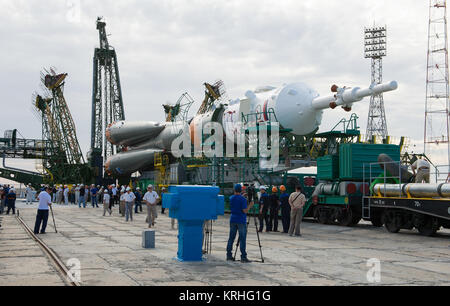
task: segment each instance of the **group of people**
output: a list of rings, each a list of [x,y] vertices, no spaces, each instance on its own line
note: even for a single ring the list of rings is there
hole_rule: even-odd
[[[79,209],[83,203],[83,208],[86,208],[86,203],[90,201],[93,208],[99,208],[99,203],[103,205],[103,217],[107,214],[112,215],[114,206],[119,204],[119,214],[125,217],[126,222],[133,221],[133,209],[135,214],[143,211],[143,204],[147,205],[147,215],[146,222],[149,228],[155,225],[155,220],[157,217],[157,205],[161,202],[161,198],[151,185],[147,186],[147,191],[144,195],[138,186],[134,191],[131,187],[123,186],[117,186],[113,184],[106,187],[96,186],[95,185],[87,186],[80,184],[70,190],[67,185],[56,188],[46,187],[38,194],[39,206],[36,218],[35,231],[36,234],[45,234],[48,217],[49,206],[50,208],[52,203],[61,203],[58,192],[63,195],[65,204],[68,205],[69,195],[72,192],[75,198],[73,204],[78,203]],[[162,188],[162,193],[166,192],[166,188]],[[172,229],[174,229],[174,220],[172,220]]]
[[[266,225],[266,232],[278,232],[278,216],[281,208],[283,232],[292,235],[301,236],[300,227],[303,216],[303,209],[306,202],[306,198],[302,190],[301,186],[297,186],[295,192],[288,194],[286,187],[282,185],[279,189],[282,194],[278,195],[278,187],[273,187],[270,196],[267,192],[267,187],[261,185],[259,199],[257,199],[256,191],[253,186],[249,186],[245,191],[240,183],[234,186],[234,195],[230,197],[230,208],[231,212],[230,221],[230,230],[227,248],[227,260],[232,261],[236,260],[232,256],[232,250],[234,241],[239,231],[239,245],[241,253],[241,262],[245,263],[250,262],[247,257],[246,248],[246,240],[248,223],[247,222],[247,214],[253,207],[257,200],[259,204],[258,218],[259,220],[259,232],[263,232],[265,222]]]
[[[4,186],[0,186],[0,214],[6,213],[4,214],[8,215],[12,211],[13,216],[15,213],[15,207],[16,197],[17,199],[16,193],[14,187],[13,187],[9,185],[2,185]]]
[[[153,185],[148,185],[146,193],[144,195],[139,186],[134,190],[130,187],[121,186],[117,187],[112,185],[100,190],[104,210],[103,211],[103,217],[108,213],[112,216],[112,210],[115,205],[119,203],[119,213],[125,218],[126,222],[133,221],[133,209],[135,214],[143,211],[143,204],[145,204],[147,208],[147,216],[146,220],[149,228],[155,225],[155,220],[157,217],[157,209],[156,211],[157,204],[161,202],[161,198],[154,189]],[[162,193],[166,192],[166,190],[163,186]]]

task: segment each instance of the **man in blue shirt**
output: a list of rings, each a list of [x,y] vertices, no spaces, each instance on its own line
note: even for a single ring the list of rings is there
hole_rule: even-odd
[[[236,184],[234,188],[234,195],[230,197],[230,207],[231,211],[230,224],[230,231],[228,243],[227,248],[227,261],[234,261],[234,258],[232,256],[232,250],[234,241],[236,237],[237,231],[239,231],[239,239],[241,255],[241,262],[245,263],[250,262],[247,257],[246,248],[247,221],[247,213],[252,207],[254,203],[252,201],[247,208],[247,201],[241,194],[242,190],[242,186],[240,184]]]
[[[286,188],[283,184],[281,187],[280,185],[280,190],[282,193],[279,199],[281,203],[281,211],[282,219],[283,231],[284,233],[288,233],[290,225],[290,218],[291,208],[289,202],[289,198],[290,194],[286,192]]]
[[[95,185],[90,186],[92,187],[90,191],[91,195],[91,203],[93,208],[97,207],[98,208],[99,208],[97,200],[97,194],[99,190],[95,186]]]
[[[15,215],[15,207],[16,197],[15,190],[12,188],[11,188],[6,196],[6,198],[7,210],[6,215],[9,215],[10,211],[11,210],[12,210],[12,214]]]

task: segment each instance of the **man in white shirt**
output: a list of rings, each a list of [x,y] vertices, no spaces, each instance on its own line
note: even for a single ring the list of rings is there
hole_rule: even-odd
[[[75,203],[79,203],[80,191],[80,184],[78,184],[75,189]]]
[[[136,197],[132,191],[130,187],[129,186],[126,190],[126,192],[124,195],[125,205],[125,209],[126,221],[127,223],[130,216],[130,220],[133,221],[133,215],[132,215],[135,199]]]
[[[42,223],[42,227],[40,231],[40,234],[45,234],[45,232],[47,224],[49,212],[49,206],[53,205],[52,204],[51,201],[51,197],[49,193],[51,192],[51,188],[50,187],[46,187],[45,191],[41,192],[38,197],[39,201],[39,205],[37,213],[34,231],[35,234],[39,234],[39,230],[41,226],[41,222]]]
[[[105,216],[107,210],[109,213],[110,216],[112,214],[111,205],[111,201],[110,196],[108,192],[104,192],[103,199],[103,207],[104,209],[103,216]]]
[[[26,205],[31,204],[32,204],[33,198],[33,191],[31,185],[32,184],[29,184],[26,189],[25,194],[26,192]]]
[[[64,193],[63,191],[64,197],[65,205],[69,205],[69,189],[67,185],[65,185],[64,188]]]
[[[301,186],[296,186],[296,192],[291,194],[288,201],[291,207],[291,214],[290,227],[288,233],[291,237],[294,233],[295,229],[295,236],[301,236],[300,230],[301,224],[303,217],[303,209],[306,202],[306,198],[304,194]]]
[[[148,214],[147,217],[147,221],[149,225],[149,229],[150,228],[155,225],[155,219],[157,216],[156,205],[159,198],[158,194],[154,191],[153,190],[153,186],[149,185],[147,189],[148,190],[144,196],[143,200],[144,202],[147,206],[147,210]]]
[[[416,175],[415,184],[416,183],[424,183],[422,182],[429,183],[430,181],[430,165],[426,160],[419,158],[411,165],[411,167],[414,175]],[[416,174],[416,170],[417,170],[417,174]]]

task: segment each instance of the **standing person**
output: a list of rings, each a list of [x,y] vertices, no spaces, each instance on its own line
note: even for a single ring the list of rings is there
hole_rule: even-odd
[[[295,229],[295,236],[301,236],[300,229],[301,223],[303,216],[303,208],[306,202],[306,198],[302,191],[302,186],[296,186],[296,192],[292,193],[289,198],[289,203],[291,207],[291,218],[290,222],[289,235],[292,236]]]
[[[121,191],[120,192],[120,196],[119,201],[120,199],[119,208],[119,212],[122,216],[123,218],[125,215],[125,196],[124,198],[125,193]]]
[[[103,199],[103,206],[104,210],[103,212],[103,216],[105,216],[106,212],[108,210],[110,217],[112,213],[111,204],[112,204],[110,194],[108,192],[104,192]]]
[[[104,191],[103,187],[102,187],[99,185],[97,185],[97,188],[98,192],[96,197],[97,199],[97,203],[101,202],[103,198],[103,191]]]
[[[281,194],[279,199],[281,204],[280,206],[281,208],[282,224],[284,233],[289,233],[291,208],[289,204],[289,195],[286,191],[286,188],[283,184],[280,188]]]
[[[57,193],[57,203],[60,204],[62,203],[63,195],[63,191],[61,187],[62,186],[58,186]]]
[[[63,193],[64,195],[64,199],[65,205],[69,205],[69,189],[67,185],[66,186],[65,184]]]
[[[54,203],[56,203],[57,197],[57,190],[55,186],[53,186],[52,191],[50,195],[52,195],[53,199],[52,197]]]
[[[411,167],[414,175],[416,175],[415,183],[429,183],[430,181],[430,164],[426,160],[419,158],[411,165]],[[417,171],[417,175],[416,173],[416,169]]]
[[[111,211],[114,206],[114,201],[112,189],[112,186],[108,186],[106,193],[108,193],[110,197],[110,205]]]
[[[90,191],[91,197],[91,201],[93,209],[94,207],[99,208],[97,201],[97,193],[100,191],[94,186],[96,185],[92,185],[92,187]]]
[[[129,217],[132,222],[133,220],[133,208],[135,201],[136,197],[134,193],[132,191],[130,187],[129,186],[126,190],[126,192],[124,195],[125,204],[125,208],[126,222],[128,222]]]
[[[230,232],[227,247],[227,261],[234,261],[234,258],[232,256],[232,251],[233,245],[237,232],[239,232],[239,242],[241,254],[241,262],[246,263],[250,262],[247,257],[246,248],[247,224],[247,213],[252,207],[255,202],[251,202],[249,206],[247,206],[247,201],[241,194],[242,190],[242,186],[240,184],[236,184],[234,188],[234,195],[230,197],[230,208],[231,212],[230,223]]]
[[[79,203],[80,191],[80,184],[78,184],[75,189],[75,203]]]
[[[138,207],[140,208],[140,212],[142,212],[143,211],[142,206],[142,192],[140,191],[140,187],[137,187],[135,193],[134,191],[135,198],[136,196],[135,203],[135,214],[138,214]]]
[[[113,183],[112,187],[113,201],[114,204],[118,204],[119,202],[118,191],[115,185]]]
[[[263,232],[264,222],[265,220],[266,226],[266,232],[269,232],[269,226],[268,228],[269,218],[268,213],[270,205],[269,197],[266,191],[266,187],[261,185],[260,190],[260,194],[261,192],[259,203],[259,224],[260,222],[259,232]]]
[[[8,208],[6,214],[7,215],[9,215],[10,210],[12,210],[12,214],[15,215],[15,210],[16,194],[14,188],[11,188],[6,196],[6,200],[7,208]]]
[[[81,203],[83,203],[83,208],[86,208],[85,194],[85,190],[84,185],[81,185],[80,188],[79,200],[78,203],[80,209],[81,207]]]
[[[51,188],[47,187],[45,191],[40,192],[39,197],[38,195],[39,203],[39,207],[37,213],[34,231],[35,234],[39,234],[39,229],[41,234],[45,234],[49,213],[49,206],[51,206],[52,205],[51,198],[49,194],[51,192]],[[42,228],[40,229],[41,225],[42,222]]]
[[[0,187],[0,214],[3,214],[4,213],[5,205],[5,198],[6,200],[5,192],[3,187]]]
[[[164,214],[165,212],[165,207],[164,209],[162,201],[163,197],[162,194],[165,193],[166,193],[166,188],[164,187],[162,187],[161,192],[161,214]]]
[[[273,187],[272,189],[272,193],[269,197],[270,207],[269,230],[274,232],[278,232],[278,218],[280,203],[277,193],[278,191],[277,187]]]
[[[31,186],[31,184],[27,184],[29,185],[27,186],[25,191],[26,197],[26,205],[32,204],[33,198],[33,190]]]
[[[143,198],[144,202],[147,206],[147,221],[149,225],[148,227],[150,228],[155,225],[155,219],[157,215],[156,209],[157,201],[159,198],[158,194],[154,191],[153,192],[153,187],[154,186],[150,185],[147,187],[147,191]]]
[[[73,186],[77,186],[76,185],[72,185],[72,188],[69,188],[69,198],[72,205],[75,205],[76,203],[75,198],[75,194]]]
[[[90,187],[89,185],[85,185],[85,194],[86,206],[88,202],[91,201],[92,204],[92,202],[90,198]]]

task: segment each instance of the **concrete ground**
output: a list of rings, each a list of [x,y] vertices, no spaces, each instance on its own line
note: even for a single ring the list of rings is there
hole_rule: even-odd
[[[212,252],[204,262],[196,263],[179,262],[175,259],[177,251],[177,231],[171,230],[169,216],[159,214],[156,226],[156,249],[141,248],[142,232],[146,227],[144,213],[136,215],[133,222],[125,222],[124,218],[118,216],[118,207],[114,208],[113,216],[102,217],[103,208],[90,208],[81,209],[72,205],[68,207],[56,205],[54,211],[58,233],[54,233],[53,222],[50,216],[47,234],[39,237],[66,263],[74,258],[81,262],[81,280],[83,285],[122,285],[191,286],[226,285],[239,286],[282,285],[286,286],[297,285],[370,285],[367,275],[372,266],[368,266],[368,260],[374,258],[380,261],[380,271],[381,281],[376,285],[450,285],[450,230],[442,230],[437,237],[424,237],[413,231],[403,231],[399,234],[392,234],[381,228],[376,228],[364,222],[353,228],[304,222],[302,226],[302,237],[291,237],[281,233],[260,233],[265,264],[254,262],[247,264],[225,261],[225,250],[228,237],[228,215],[214,222]],[[63,285],[63,281],[44,254],[13,217],[4,215],[0,232],[0,285],[28,285],[32,284]],[[250,259],[259,260],[260,256],[255,227],[252,219],[247,241],[247,250]],[[30,227],[34,226],[37,205],[27,206],[19,200],[20,215]]]

